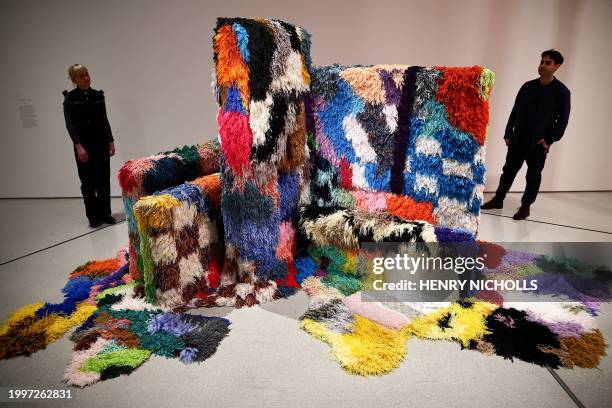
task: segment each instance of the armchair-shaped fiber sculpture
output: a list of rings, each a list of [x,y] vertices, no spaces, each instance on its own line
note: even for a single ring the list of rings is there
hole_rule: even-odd
[[[170,159],[154,157],[126,163],[120,174],[129,222],[133,277],[144,283],[144,292],[148,301],[162,307],[173,309],[214,305],[241,306],[265,302],[293,292],[298,286],[295,279],[294,259],[298,201],[308,190],[308,178],[304,96],[309,88],[309,34],[300,28],[275,20],[219,19],[214,35],[215,89],[219,105],[218,121],[220,146],[209,158],[211,170],[220,170],[220,175],[212,175],[179,185],[196,177],[166,175],[164,166]],[[153,190],[148,184],[150,174],[158,170],[162,179],[169,177],[173,180]]]
[[[491,72],[482,68],[413,67],[397,65],[312,67],[309,54],[310,36],[305,30],[277,20],[220,19],[213,37],[219,137],[217,156],[220,174],[175,187],[178,183],[167,183],[171,188],[141,199],[136,205],[128,200],[125,208],[133,208],[138,227],[130,242],[139,244],[138,263],[134,265],[149,301],[170,308],[193,307],[204,305],[252,305],[290,294],[304,277],[302,260],[297,271],[295,265],[296,251],[306,246],[301,233],[318,248],[355,252],[363,241],[458,241],[475,240],[484,179],[484,145],[488,115],[488,99],[494,78]]]

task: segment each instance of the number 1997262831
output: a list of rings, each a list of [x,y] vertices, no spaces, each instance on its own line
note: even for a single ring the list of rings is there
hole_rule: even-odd
[[[12,400],[19,399],[71,399],[72,397],[71,390],[63,389],[42,389],[44,390],[36,389],[7,389],[8,393],[7,397]]]

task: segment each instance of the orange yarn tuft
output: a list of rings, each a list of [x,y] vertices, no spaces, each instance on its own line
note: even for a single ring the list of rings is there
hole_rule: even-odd
[[[115,271],[120,267],[120,263],[119,259],[115,258],[111,258],[106,260],[92,261],[88,262],[85,264],[80,266],[74,270],[70,276],[70,279],[73,279],[78,276],[102,276],[107,275]]]
[[[219,173],[213,174],[201,177],[194,180],[191,182],[202,188],[206,194],[207,198],[208,198],[217,206],[221,205],[220,204],[221,188],[220,177]]]
[[[249,79],[249,68],[245,63],[239,50],[237,37],[231,26],[227,25],[220,27],[214,38],[214,45],[218,60],[216,66],[216,74],[218,86],[225,87],[237,86],[240,92],[242,99],[244,105],[248,107],[248,101],[250,100]]]
[[[413,198],[406,196],[400,196],[392,194],[388,194],[386,202],[388,212],[396,216],[406,220],[418,220],[425,221],[431,224],[435,224],[438,222],[433,215],[433,204],[430,202],[416,202]]]

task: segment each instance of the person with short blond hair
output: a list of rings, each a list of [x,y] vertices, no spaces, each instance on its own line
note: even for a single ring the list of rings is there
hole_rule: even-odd
[[[68,69],[68,75],[75,87],[72,91],[63,91],[64,98],[63,107],[67,130],[74,146],[74,151],[87,217],[92,228],[100,227],[102,221],[113,225],[116,221],[111,215],[110,192],[110,157],[115,154],[114,140],[106,111],[104,91],[91,88],[91,78],[87,67],[81,64],[73,64]]]

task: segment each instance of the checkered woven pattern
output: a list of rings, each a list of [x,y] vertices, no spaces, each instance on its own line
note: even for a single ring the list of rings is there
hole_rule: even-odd
[[[216,294],[216,289],[220,283],[220,272],[223,260],[223,248],[217,223],[219,219],[220,181],[219,174],[213,174],[143,198],[133,207],[138,222],[145,294],[148,302],[170,309],[194,306],[196,302]]]

